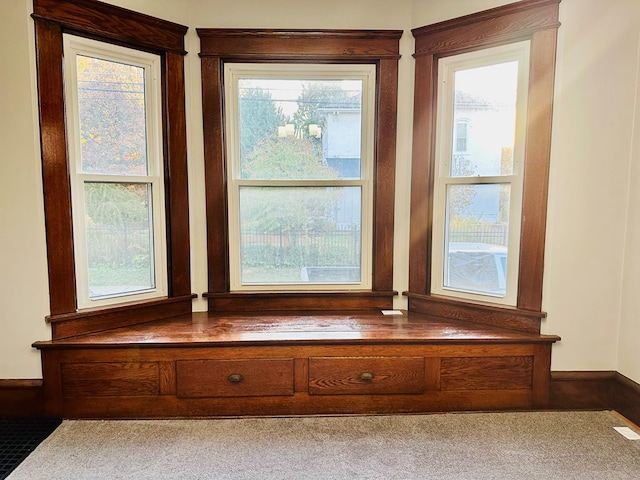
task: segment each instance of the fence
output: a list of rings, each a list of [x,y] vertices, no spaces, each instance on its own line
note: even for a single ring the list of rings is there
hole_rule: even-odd
[[[241,237],[242,263],[246,266],[272,266],[276,267],[291,266],[348,266],[360,265],[361,243],[361,231],[356,228],[341,230],[332,230],[316,232],[282,231],[275,233],[270,233],[251,231],[243,231]]]

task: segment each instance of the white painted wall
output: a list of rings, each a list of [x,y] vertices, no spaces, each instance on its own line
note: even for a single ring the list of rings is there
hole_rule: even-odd
[[[563,340],[553,348],[553,370],[616,370],[640,382],[640,361],[636,346],[640,340],[639,296],[640,272],[640,194],[633,192],[640,187],[640,132],[632,126],[640,114],[634,103],[637,87],[640,4],[635,0],[562,0],[553,142],[544,305],[549,315],[543,327],[546,332],[562,335]],[[413,87],[413,40],[409,29],[504,4],[510,0],[328,0],[320,4],[311,1],[215,0],[112,0],[108,2],[192,27],[186,38],[186,64],[193,291],[200,294],[206,290],[206,245],[199,46],[194,27],[402,29],[399,91],[394,289],[407,290],[408,225]],[[41,376],[38,353],[29,347],[33,341],[51,337],[43,318],[48,312],[46,264],[37,128],[33,31],[30,0],[2,0],[0,7],[0,231],[0,378],[36,378]],[[206,303],[199,299],[195,309],[206,310]],[[397,306],[404,307],[404,299],[398,298]]]
[[[633,122],[633,135],[631,147],[631,166],[629,174],[630,193],[627,214],[627,227],[620,324],[617,364],[617,371],[637,382],[640,377],[640,294],[640,229],[640,81],[640,46],[636,51],[636,63],[635,88],[636,96],[628,100],[635,105],[635,116]],[[635,19],[635,26],[640,25],[640,4],[634,1],[634,8],[629,10],[628,15]],[[640,45],[640,35],[638,26],[635,31],[636,43]],[[634,42],[631,37],[629,41]]]

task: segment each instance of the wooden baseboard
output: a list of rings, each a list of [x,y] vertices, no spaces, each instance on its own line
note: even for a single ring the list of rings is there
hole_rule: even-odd
[[[616,372],[613,391],[613,409],[617,411],[637,425],[640,425],[640,385],[621,374]]]
[[[24,380],[20,379],[14,380],[0,379],[0,416],[38,416],[43,415],[45,411],[44,407],[43,382],[41,379],[30,379]]]
[[[550,395],[550,400],[549,404],[551,409],[566,410],[581,410],[604,409],[615,410],[636,424],[640,425],[640,385],[615,371],[557,371],[551,372]]]

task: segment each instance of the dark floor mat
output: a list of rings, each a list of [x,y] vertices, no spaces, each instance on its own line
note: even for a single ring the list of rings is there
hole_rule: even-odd
[[[0,480],[4,479],[46,438],[61,424],[62,419],[58,418],[42,417],[0,417]]]

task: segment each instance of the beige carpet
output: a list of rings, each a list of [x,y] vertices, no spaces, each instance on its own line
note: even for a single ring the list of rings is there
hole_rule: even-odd
[[[9,476],[8,480],[71,479],[427,479],[640,479],[640,441],[628,440],[614,430],[613,426],[629,426],[619,414],[606,412],[483,413],[387,416],[194,420],[111,421],[66,421]]]

